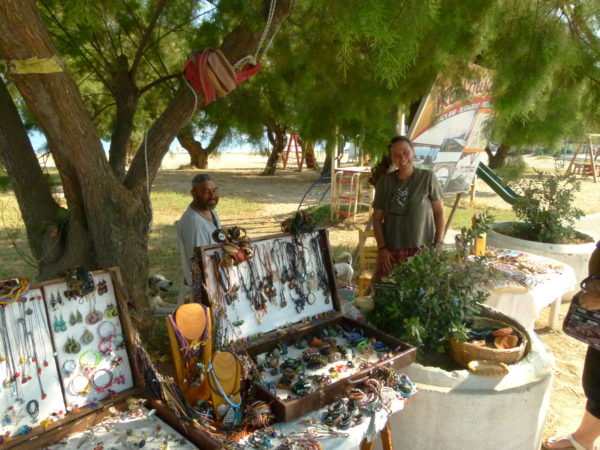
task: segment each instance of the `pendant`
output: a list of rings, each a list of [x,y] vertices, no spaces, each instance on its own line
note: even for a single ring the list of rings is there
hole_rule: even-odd
[[[86,316],[85,321],[88,325],[92,325],[97,323],[101,320],[103,316],[102,312],[101,312],[97,310],[93,310],[88,314]]]

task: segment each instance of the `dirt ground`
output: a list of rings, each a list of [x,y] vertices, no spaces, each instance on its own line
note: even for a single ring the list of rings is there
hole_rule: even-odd
[[[263,205],[259,211],[242,210],[235,214],[221,216],[224,227],[236,225],[246,228],[250,236],[254,237],[279,232],[280,222],[296,211],[300,199],[308,187],[319,175],[314,171],[292,172],[280,172],[274,177],[259,176],[260,168],[264,167],[264,159],[258,157],[244,158],[223,155],[220,160],[213,161],[209,167],[218,184],[223,198],[235,196],[240,196]],[[573,431],[578,424],[584,409],[585,399],[581,386],[581,375],[586,346],[568,337],[561,332],[547,329],[549,308],[545,308],[536,326],[536,331],[555,356],[557,364],[552,390],[550,410],[547,416],[544,435]],[[366,219],[365,213],[356,224],[341,224],[330,229],[330,237],[332,246],[344,245],[352,247],[357,246],[358,229],[363,226]],[[600,187],[587,180],[577,198],[577,205],[589,213],[596,213],[600,211]],[[486,205],[509,210],[511,206],[501,200],[489,187],[479,180],[477,186],[476,203],[484,209]],[[169,184],[178,185],[185,179],[186,183],[196,172],[192,170],[163,170],[154,182],[164,187]],[[528,162],[535,167],[549,169],[554,165],[552,160],[530,159]],[[560,317],[562,323],[568,308],[568,298],[563,301]]]

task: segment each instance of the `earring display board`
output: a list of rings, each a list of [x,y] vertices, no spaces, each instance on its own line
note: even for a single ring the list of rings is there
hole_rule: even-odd
[[[220,444],[198,428],[188,427],[180,411],[176,414],[161,400],[146,395],[143,373],[169,382],[154,371],[127,314],[127,301],[118,267],[92,272],[77,268],[67,277],[29,285],[26,279],[18,277],[0,281],[0,398],[0,448],[25,450],[44,448],[77,448],[89,442],[88,448],[219,448]],[[92,433],[103,433],[102,444],[92,438]],[[17,280],[22,281],[22,289],[12,289]],[[78,437],[69,438],[81,432],[85,432]],[[141,406],[148,403],[148,411]],[[114,443],[120,437],[121,443]]]
[[[159,418],[155,412],[144,407],[140,407],[120,412],[116,412],[110,417],[100,423],[81,432],[68,436],[56,444],[47,446],[45,450],[61,450],[67,448],[77,449],[82,448],[104,449],[133,448],[139,448],[160,450],[167,449],[190,450],[198,448]]]
[[[388,366],[399,369],[416,361],[416,349],[402,341],[342,315],[336,289],[327,231],[323,229],[293,237],[287,233],[251,240],[253,257],[235,266],[223,266],[223,249],[220,244],[196,249],[199,264],[194,269],[194,295],[210,306],[214,316],[215,348],[225,348],[232,343],[241,344],[255,361],[260,372],[260,380],[255,384],[257,397],[267,402],[276,418],[284,422],[289,422],[329,403],[339,396],[354,382],[367,376],[379,367]],[[307,345],[313,341],[318,342],[314,347]]]
[[[0,307],[0,376],[2,382],[0,389],[0,434],[11,436],[28,433],[41,419],[64,413],[66,407],[62,395],[57,366],[55,360],[42,293],[40,289],[29,289],[15,302]]]
[[[55,345],[58,364],[67,406],[76,408],[92,403],[96,403],[115,393],[122,392],[133,387],[132,372],[125,344],[125,340],[117,306],[112,278],[106,273],[93,275],[95,289],[87,295],[79,296],[68,287],[67,281],[44,286],[44,295],[49,314],[52,334]]]

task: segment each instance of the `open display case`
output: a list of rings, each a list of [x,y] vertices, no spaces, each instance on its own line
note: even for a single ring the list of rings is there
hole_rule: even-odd
[[[128,448],[132,447],[159,448],[218,448],[219,444],[202,432],[188,427],[161,401],[147,396],[139,358],[141,348],[138,338],[130,323],[119,271],[114,268],[103,271],[80,273],[86,275],[79,281],[75,272],[72,277],[47,281],[32,285],[19,294],[17,301],[6,301],[0,309],[0,376],[2,383],[0,390],[0,447],[25,449],[44,448],[78,448],[84,445],[88,448]],[[88,283],[86,289],[76,282]]]
[[[260,375],[256,385],[257,397],[268,402],[275,416],[281,421],[289,422],[333,401],[351,386],[382,366],[390,366],[397,370],[415,361],[416,349],[401,341],[342,315],[336,289],[327,231],[320,230],[295,236],[282,234],[251,240],[252,258],[232,266],[223,265],[223,245],[214,245],[196,249],[198,262],[194,275],[194,295],[210,307],[213,313],[216,348],[226,348],[232,344],[242,345],[258,366]]]

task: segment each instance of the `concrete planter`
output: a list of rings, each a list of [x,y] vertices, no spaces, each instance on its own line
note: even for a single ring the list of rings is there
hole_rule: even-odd
[[[417,450],[443,449],[448,450],[477,449],[481,450],[514,449],[524,450],[540,448],[544,422],[549,405],[551,385],[555,363],[554,358],[537,336],[519,327],[528,336],[531,345],[524,359],[510,367],[509,375],[499,378],[478,376],[466,370],[448,372],[438,368],[414,364],[406,368],[405,373],[416,383],[419,393],[409,401],[404,410],[390,418],[394,448]],[[506,320],[507,316],[490,309],[489,316]],[[379,442],[376,448],[382,448]]]
[[[492,224],[492,230],[487,233],[487,245],[499,248],[503,248],[520,251],[550,258],[563,262],[572,267],[575,272],[578,282],[584,279],[588,273],[588,262],[591,254],[595,247],[593,239],[589,236],[582,233],[578,233],[580,237],[589,239],[590,243],[567,245],[542,243],[515,238],[502,233],[509,229],[513,222],[500,222]]]

